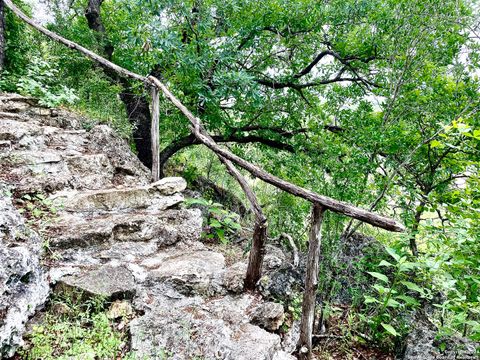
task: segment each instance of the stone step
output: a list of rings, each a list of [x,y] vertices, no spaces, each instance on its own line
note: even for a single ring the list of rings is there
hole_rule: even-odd
[[[100,215],[86,216],[77,213],[71,214],[63,214],[46,227],[46,234],[50,239],[50,248],[57,249],[82,248],[119,241],[154,241],[158,247],[171,245],[179,241],[196,241],[200,238],[202,227],[202,219],[199,210],[193,209],[180,209],[178,210],[148,211],[141,211],[122,213],[112,213]]]
[[[74,212],[104,212],[119,211],[131,209],[145,209],[158,211],[166,209],[178,204],[184,200],[181,193],[186,187],[186,181],[182,178],[165,178],[157,182],[144,186],[117,188],[105,189],[94,191],[80,192],[82,191],[67,191],[57,193],[50,197],[54,204],[66,211]]]
[[[89,296],[102,296],[110,300],[123,299],[133,299],[136,291],[135,279],[130,270],[123,266],[106,265],[84,270],[76,274],[65,276],[56,283],[55,292],[59,293],[82,292],[82,295]]]
[[[10,150],[0,153],[0,164],[2,164],[4,175],[9,174],[9,182],[15,185],[15,186],[20,193],[51,192],[66,188],[83,189],[99,189],[107,187],[112,187],[114,185],[116,173],[114,168],[105,154],[85,154],[77,155],[76,153],[60,152],[48,149],[42,151],[24,150]]]
[[[23,137],[28,136],[32,137],[35,136],[39,136],[43,134],[45,130],[45,127],[43,127],[37,122],[26,122],[18,121],[10,117],[6,118],[4,117],[0,117],[0,140],[9,140],[13,142],[19,142]]]
[[[225,293],[223,285],[223,277],[225,270],[225,261],[224,256],[220,253],[205,249],[172,249],[171,251],[157,254],[156,256],[148,257],[137,264],[147,271],[147,283],[152,284],[160,282],[164,282],[169,284],[179,292],[185,295],[194,295],[212,296],[216,294]]]

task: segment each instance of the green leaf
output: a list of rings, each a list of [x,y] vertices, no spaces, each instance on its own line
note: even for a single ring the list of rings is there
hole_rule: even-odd
[[[394,249],[389,247],[385,247],[385,249],[389,255],[393,258],[398,262],[400,259],[401,258],[400,255],[398,255]]]
[[[395,298],[404,301],[407,305],[411,306],[415,306],[419,304],[417,300],[414,298],[410,296],[404,295],[399,295]]]
[[[387,301],[387,302],[386,306],[389,307],[394,308],[398,308],[401,304],[397,301],[391,298]]]
[[[414,269],[418,267],[418,264],[413,262],[405,262],[401,264],[400,263],[399,270],[402,272],[406,272]]]
[[[430,143],[430,147],[433,148],[438,147],[442,145],[440,141],[436,140],[432,140]]]
[[[214,228],[221,228],[222,226],[222,224],[216,219],[211,219],[209,225]]]
[[[381,324],[382,326],[387,332],[396,337],[399,336],[399,335],[395,329],[389,324],[384,323],[382,322]]]
[[[394,266],[394,265],[387,261],[383,260],[379,263],[379,266],[383,266],[388,267]]]
[[[364,301],[365,304],[375,303],[379,303],[379,302],[376,298],[366,295],[364,295],[365,300]]]
[[[390,282],[389,281],[388,277],[386,275],[376,272],[367,272],[367,273],[376,278],[386,283]]]
[[[424,289],[420,288],[417,284],[407,281],[401,281],[401,284],[405,285],[409,290],[415,291],[421,294],[425,293],[424,292]]]

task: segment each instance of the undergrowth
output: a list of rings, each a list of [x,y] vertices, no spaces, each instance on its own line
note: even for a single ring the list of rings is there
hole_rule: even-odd
[[[97,359],[135,359],[134,354],[128,352],[128,342],[126,328],[126,324],[129,320],[127,316],[122,316],[118,322],[110,318],[107,311],[109,303],[104,297],[92,297],[80,302],[82,296],[67,294],[56,295],[50,303],[41,320],[32,326],[32,330],[26,337],[26,345],[18,354],[20,359],[30,360]]]

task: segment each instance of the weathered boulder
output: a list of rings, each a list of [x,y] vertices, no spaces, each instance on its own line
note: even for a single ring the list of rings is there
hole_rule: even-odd
[[[279,247],[270,244],[266,244],[266,250],[265,255],[263,263],[263,267],[265,271],[269,271],[274,270],[279,268],[283,265],[287,263],[287,258],[284,253]]]
[[[222,278],[225,266],[225,261],[223,255],[219,253],[207,250],[200,250],[190,251],[181,249],[177,251],[166,252],[162,257],[148,259],[140,265],[147,266],[150,270],[147,280],[151,282],[155,282],[162,281],[167,282],[180,292],[184,294],[193,294],[212,295],[222,291]]]
[[[4,358],[12,355],[18,345],[22,344],[22,337],[26,321],[34,314],[35,310],[45,302],[49,293],[49,286],[46,273],[40,264],[39,259],[41,252],[41,240],[36,234],[25,226],[24,221],[18,212],[12,205],[7,188],[0,183],[0,357]]]
[[[133,316],[134,312],[133,308],[130,302],[125,300],[115,300],[111,305],[109,309],[107,314],[108,318],[113,319],[117,319],[119,318]]]
[[[181,192],[185,190],[187,186],[186,180],[180,177],[168,177],[160,180],[152,184],[151,183],[151,188],[155,189],[164,195],[172,195],[176,193]]]
[[[63,277],[56,285],[56,291],[68,292],[69,291],[79,291],[87,295],[100,296],[110,299],[132,299],[135,294],[135,290],[136,286],[134,277],[128,269],[122,266],[113,266],[108,265],[84,271],[77,274]]]
[[[242,360],[294,359],[282,351],[279,336],[268,332],[256,326],[249,323],[248,309],[256,304],[257,299],[251,295],[227,296],[211,300],[205,300],[199,297],[186,297],[173,290],[149,288],[145,296],[151,300],[145,315],[132,321],[130,328],[132,336],[132,349],[139,358],[145,358],[154,359],[166,354],[172,359],[189,359],[193,358]]]
[[[304,269],[302,266],[294,267],[290,264],[286,264],[274,271],[268,273],[263,276],[262,277],[259,282],[258,287],[262,295],[267,298],[273,298],[278,299],[291,300],[294,295],[303,289]]]
[[[239,293],[243,291],[244,287],[244,282],[247,270],[247,263],[243,262],[237,262],[228,268],[225,272],[223,282],[225,287],[230,291],[235,293]]]
[[[300,336],[300,320],[294,320],[290,326],[288,330],[284,335],[282,341],[282,346],[285,352],[292,353],[296,351],[297,346]]]
[[[477,349],[480,345],[464,338],[450,338],[445,343],[445,349],[441,352],[439,347],[440,343],[437,339],[437,328],[427,320],[417,317],[416,322],[412,325],[413,329],[406,339],[405,344],[404,360],[425,360],[448,359],[477,359]]]
[[[267,330],[274,331],[278,330],[283,323],[284,319],[284,309],[282,304],[271,302],[265,302],[260,305],[254,310],[252,314],[252,318],[251,322]]]

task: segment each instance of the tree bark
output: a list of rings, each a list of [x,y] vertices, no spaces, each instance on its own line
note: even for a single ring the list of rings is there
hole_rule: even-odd
[[[151,140],[152,168],[152,173],[153,181],[157,182],[160,178],[160,172],[159,149],[160,144],[159,127],[159,91],[156,87],[152,87],[152,108],[151,134]]]
[[[421,201],[418,208],[417,209],[414,216],[414,221],[412,225],[412,234],[410,237],[409,242],[409,246],[413,256],[418,258],[418,249],[416,241],[416,237],[423,212],[424,207],[426,203],[425,201]]]
[[[227,170],[238,182],[245,194],[250,204],[251,209],[255,216],[255,222],[252,240],[252,245],[249,256],[249,260],[247,268],[246,277],[244,281],[244,288],[247,290],[254,290],[257,283],[260,280],[263,261],[265,253],[265,245],[267,237],[267,220],[263,213],[263,212],[256,196],[244,177],[232,163],[230,160],[226,159],[217,153],[219,160],[226,166]],[[211,139],[209,135],[206,136]]]
[[[122,90],[120,93],[120,98],[125,105],[128,119],[133,126],[132,134],[137,152],[137,156],[142,163],[151,170],[152,168],[152,143],[151,139],[150,126],[152,118],[147,98],[142,95],[134,95],[130,85],[127,79],[119,77],[117,71],[112,71],[111,67],[100,64],[102,69],[113,84],[121,84]],[[99,44],[103,47],[103,51],[107,59],[111,61],[113,56],[114,48],[110,41],[107,39],[106,30],[103,24],[101,16],[101,6],[104,0],[89,0],[85,11],[85,15],[89,28],[95,32]]]
[[[302,315],[300,329],[300,337],[297,347],[299,351],[299,359],[303,360],[312,358],[312,338],[315,313],[316,294],[318,278],[319,263],[321,239],[321,232],[323,219],[324,209],[320,204],[313,204],[312,208],[311,221],[309,236],[309,246],[307,260],[307,271],[305,281],[305,286],[302,305]]]
[[[152,158],[150,126],[151,122],[150,106],[147,99],[143,96],[138,96],[127,90],[121,92],[120,97],[123,103],[125,104],[128,118],[133,127],[133,136],[138,158],[147,168],[152,169]]]
[[[261,277],[261,273],[263,262],[264,257],[266,252],[265,245],[267,237],[267,219],[261,213],[261,216],[257,216],[255,222],[254,230],[252,240],[252,244],[249,256],[249,259],[246,276],[244,283],[245,290],[254,290],[257,284]]]
[[[4,5],[3,0],[0,0],[0,72],[3,71],[5,60],[5,22],[4,9]]]

